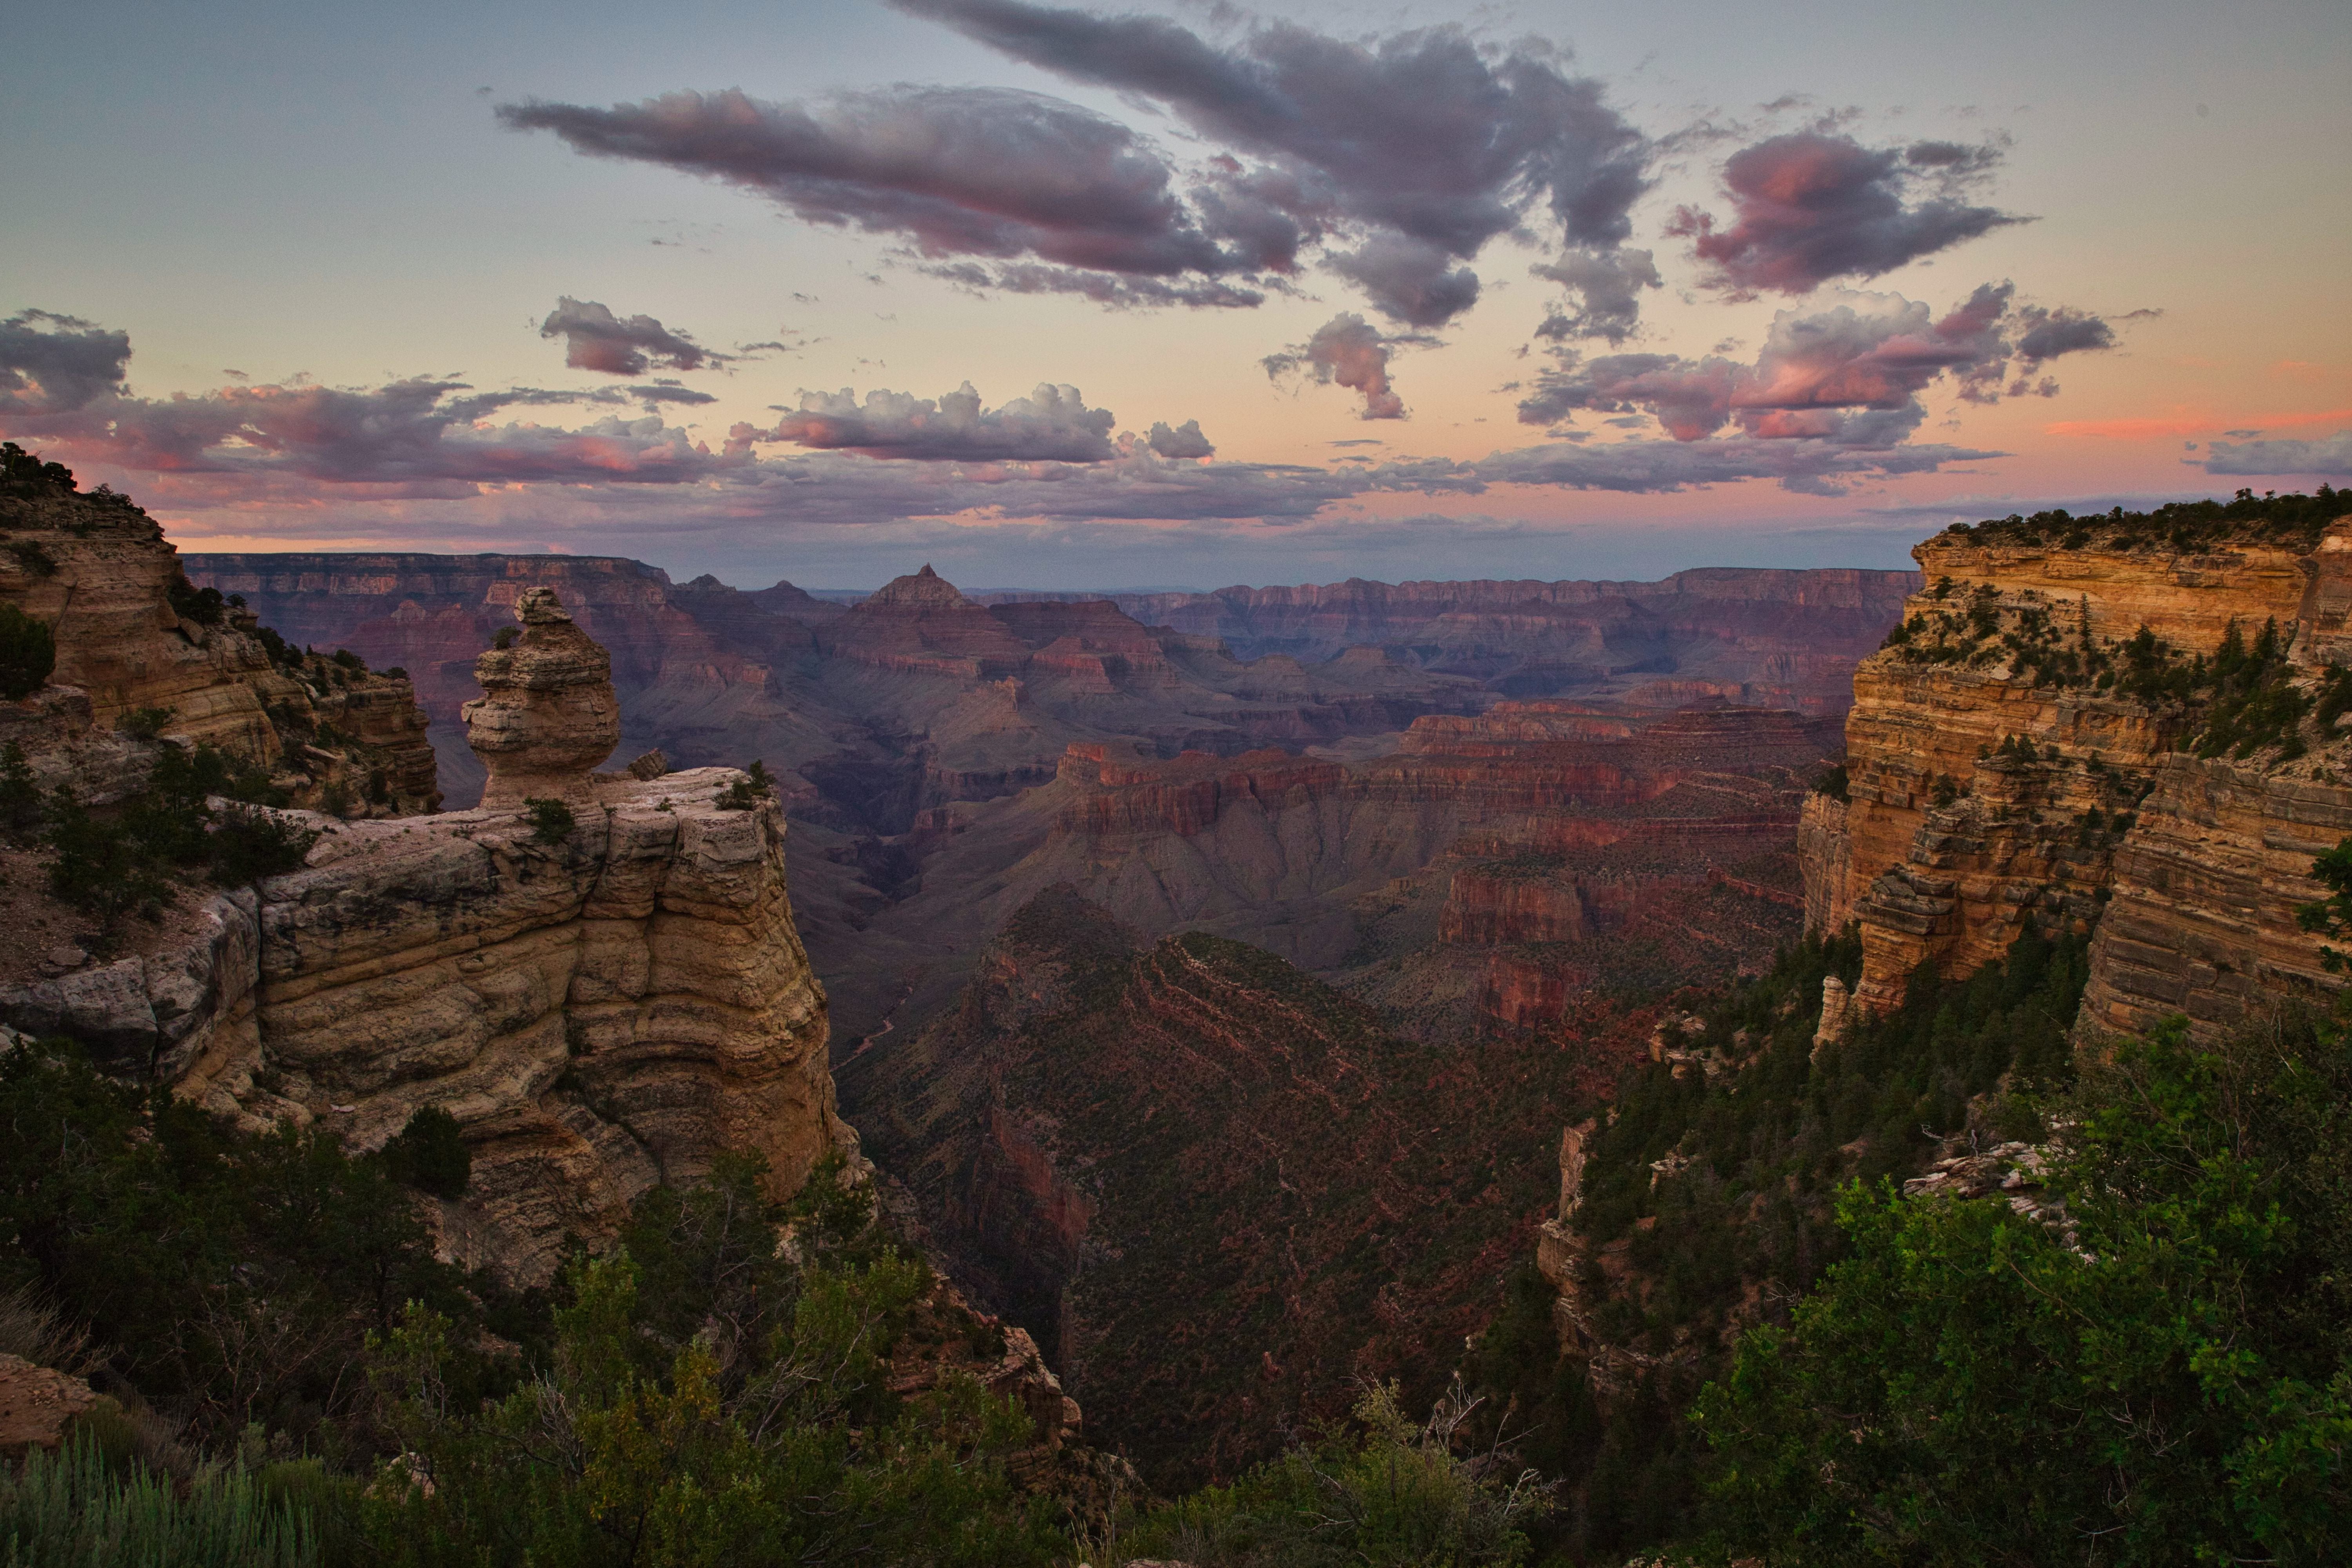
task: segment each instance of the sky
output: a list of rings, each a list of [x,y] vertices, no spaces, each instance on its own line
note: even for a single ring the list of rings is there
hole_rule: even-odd
[[[1906,566],[1909,545],[1954,520],[2341,483],[2352,476],[2352,307],[2346,302],[2352,11],[2336,0],[2242,4],[1752,4],[1061,6],[1014,0],[833,0],[826,4],[84,4],[15,11],[0,77],[0,435],[134,496],[185,550],[519,550],[621,554],[745,586],[870,587],[927,561],[966,588],[1163,588],[1373,578],[1650,577],[1696,565]]]

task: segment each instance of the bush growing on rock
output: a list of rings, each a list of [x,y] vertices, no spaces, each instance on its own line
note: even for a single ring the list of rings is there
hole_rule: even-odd
[[[427,1105],[415,1111],[403,1130],[386,1143],[381,1153],[392,1179],[438,1197],[453,1200],[462,1195],[470,1180],[472,1159],[459,1123],[445,1108]]]
[[[542,845],[554,846],[563,844],[576,828],[576,816],[563,802],[554,799],[531,797],[525,800],[526,814],[531,825],[533,841]]]
[[[10,603],[0,601],[0,698],[12,701],[25,700],[44,684],[54,670],[56,659],[54,637],[50,626]]]

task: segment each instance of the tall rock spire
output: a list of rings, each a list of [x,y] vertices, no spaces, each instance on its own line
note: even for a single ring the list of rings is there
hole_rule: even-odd
[[[486,695],[461,709],[469,745],[488,771],[481,804],[488,810],[512,809],[528,797],[583,800],[594,797],[590,771],[607,758],[619,740],[619,712],[607,650],[575,625],[551,587],[526,588],[515,601],[522,633],[510,646],[488,649],[477,659],[476,677]]]

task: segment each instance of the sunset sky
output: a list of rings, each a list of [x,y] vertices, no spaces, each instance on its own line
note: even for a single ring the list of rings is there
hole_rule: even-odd
[[[1911,542],[1948,522],[2059,504],[2078,510],[2352,479],[2351,6],[2309,3],[1901,5],[1724,4],[1061,7],[1006,0],[839,0],[827,4],[127,5],[89,1],[12,13],[0,121],[0,434],[133,494],[189,549],[545,550],[620,554],[745,585],[870,586],[928,560],[966,588],[1196,587],[1370,577],[1644,577],[1704,564],[1902,566]]]

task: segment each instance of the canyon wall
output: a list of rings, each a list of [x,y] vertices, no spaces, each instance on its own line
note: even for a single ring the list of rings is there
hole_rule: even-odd
[[[66,786],[91,804],[107,804],[142,786],[160,740],[211,747],[265,768],[295,802],[352,815],[392,815],[431,808],[439,800],[436,760],[411,683],[404,675],[273,650],[252,611],[196,592],[183,574],[177,552],[142,510],[111,491],[84,494],[55,486],[26,487],[30,493],[0,496],[0,599],[49,627],[57,658],[47,686],[19,702],[0,704],[0,744],[17,744],[43,787]]]
[[[1848,799],[1809,807],[1801,835],[1811,924],[1858,921],[1866,960],[1854,1003],[1875,1011],[1899,1004],[1908,974],[1923,962],[1964,973],[2001,954],[2029,923],[2096,930],[2083,1023],[2091,1031],[2144,1028],[2168,1013],[2186,1013],[2200,1034],[2225,1031],[2263,1008],[2334,991],[2315,937],[2297,928],[2294,909],[2325,892],[2310,877],[2312,860],[2352,832],[2352,749],[2320,700],[2340,659],[2348,521],[2326,531],[2249,525],[2195,542],[2155,539],[2095,519],[2041,537],[2015,522],[1948,531],[1914,550],[1927,581],[1889,646],[1857,667],[1846,729]]]
[[[1120,608],[1142,622],[1219,639],[1244,659],[1280,654],[1317,662],[1360,646],[1379,648],[1433,671],[1471,676],[1508,696],[1598,696],[1662,709],[1709,700],[1834,713],[1847,706],[1851,665],[1872,649],[1918,581],[1915,574],[1844,569],[1790,570],[1721,568],[1686,571],[1656,582],[1486,581],[1378,583],[1355,578],[1340,584],[1113,596]]]
[[[480,655],[467,733],[494,787],[490,808],[423,816],[358,807],[351,819],[294,808],[276,815],[316,837],[300,868],[207,897],[192,890],[114,955],[71,951],[24,983],[0,985],[0,1023],[20,1035],[75,1037],[110,1070],[154,1081],[245,1125],[320,1125],[357,1149],[379,1148],[428,1105],[454,1115],[474,1156],[471,1184],[434,1214],[445,1253],[523,1285],[550,1279],[571,1237],[594,1244],[614,1237],[635,1198],[657,1182],[691,1181],[724,1149],[759,1152],[775,1196],[790,1195],[826,1151],[856,1147],[834,1110],[824,999],[795,930],[786,880],[782,806],[732,768],[669,773],[657,758],[594,774],[617,731],[608,658],[543,585],[525,585],[511,601],[520,635]],[[102,700],[80,700],[84,720],[169,699],[204,717],[191,734],[252,760],[289,764],[288,700],[273,684],[318,679],[313,722],[413,742],[421,727],[404,681],[361,679],[329,658],[271,658],[244,616],[193,626],[163,615],[170,551],[142,516],[106,517],[50,552],[65,595],[37,585],[26,601],[59,617],[59,672],[99,680]],[[89,648],[79,605],[102,605],[110,650]],[[55,689],[14,706],[28,716],[58,709]],[[86,763],[87,749],[44,754],[52,765]]]

